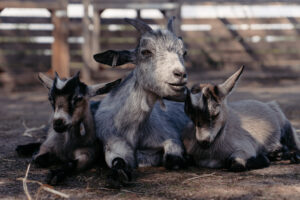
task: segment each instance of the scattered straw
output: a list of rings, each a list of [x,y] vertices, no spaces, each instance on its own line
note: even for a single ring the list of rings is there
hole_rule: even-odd
[[[190,178],[183,181],[182,183],[184,183],[197,179],[207,177],[212,176],[216,173],[211,173],[209,174],[205,174]]]
[[[129,190],[121,189],[122,192],[130,193],[137,194],[143,194],[143,193],[131,191]]]
[[[23,136],[33,137],[32,132],[41,130],[45,128],[47,126],[43,125],[39,126],[41,127],[35,127],[29,128],[26,124],[24,120],[23,123],[22,123],[25,129],[25,130],[23,134]]]
[[[32,199],[29,193],[27,186],[27,179],[30,168],[30,164],[29,164],[26,171],[25,176],[23,179],[23,188],[25,193],[28,200],[32,200]]]
[[[16,179],[19,180],[23,182],[23,188],[25,193],[28,200],[32,200],[31,196],[30,195],[27,187],[27,183],[35,183],[40,185],[40,186],[37,191],[36,198],[34,199],[37,199],[42,189],[46,191],[54,194],[59,196],[63,198],[70,198],[70,195],[60,192],[51,188],[51,186],[44,184],[38,181],[33,180],[29,180],[27,179],[30,168],[30,163],[27,168],[26,173],[24,178],[20,178]]]

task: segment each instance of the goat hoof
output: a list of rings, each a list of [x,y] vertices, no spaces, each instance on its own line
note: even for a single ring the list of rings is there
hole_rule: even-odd
[[[106,187],[115,189],[119,189],[122,187],[120,186],[124,186],[128,185],[131,180],[131,174],[130,172],[123,169],[111,169],[111,170],[107,177],[106,183]]]
[[[229,167],[229,171],[235,172],[239,172],[246,171],[246,169],[245,165],[240,162],[237,159],[233,158],[234,159],[230,159],[229,163],[230,161]]]
[[[49,160],[50,160],[49,157],[49,153],[44,154],[40,155],[33,159],[33,164],[34,162],[35,166],[45,168],[50,166],[51,164]]]
[[[18,155],[18,156],[23,157],[23,156],[26,157],[34,155],[37,151],[38,152],[41,145],[41,143],[28,143],[30,144],[22,145],[18,145],[16,149],[15,149]]]
[[[168,154],[164,156],[166,157],[165,158],[164,165],[166,169],[173,170],[174,168],[174,170],[186,168],[187,166],[186,167],[186,162],[184,158],[179,156]]]
[[[291,163],[295,164],[299,164],[300,162],[300,152],[294,152],[291,156],[291,160],[290,158]]]
[[[60,170],[50,170],[50,171],[47,176],[46,179],[46,183],[50,185],[56,185],[60,183],[65,179],[66,175],[64,171]]]

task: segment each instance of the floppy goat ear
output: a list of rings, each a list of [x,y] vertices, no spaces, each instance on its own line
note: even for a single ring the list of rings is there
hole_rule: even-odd
[[[102,53],[96,54],[94,56],[95,61],[104,64],[114,67],[129,63],[133,63],[135,59],[135,50],[119,50],[121,51],[113,50],[109,50]]]
[[[219,85],[218,86],[218,87],[224,96],[226,96],[232,91],[236,84],[238,80],[244,69],[244,67],[243,65],[240,69],[231,76],[223,83]]]
[[[40,81],[43,85],[45,87],[49,89],[53,86],[53,79],[50,78],[42,73],[40,73],[39,72],[38,77]]]
[[[118,80],[108,83],[103,83],[90,86],[88,86],[88,93],[89,97],[92,97],[98,95],[105,94],[111,91],[112,89],[120,84],[122,79],[118,79]]]

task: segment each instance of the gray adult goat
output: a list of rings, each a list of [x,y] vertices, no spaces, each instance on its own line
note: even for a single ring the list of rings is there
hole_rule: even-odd
[[[185,97],[185,85],[187,81],[186,70],[184,64],[184,56],[186,52],[182,39],[175,35],[172,27],[173,19],[169,20],[168,25],[168,30],[159,30],[155,31],[149,26],[140,20],[128,19],[124,19],[129,23],[135,27],[140,33],[141,37],[137,46],[134,50],[127,50],[119,51],[111,50],[98,54],[94,56],[95,60],[101,63],[115,66],[125,64],[130,62],[136,64],[135,68],[120,85],[111,91],[103,100],[95,115],[97,137],[103,142],[106,162],[111,169],[108,179],[109,186],[114,187],[118,187],[131,179],[131,170],[137,166],[146,165],[156,166],[162,164],[169,169],[175,169],[184,167],[184,159],[183,155],[184,151],[180,136],[183,129],[189,120],[185,114],[182,103],[167,101],[163,102],[162,98],[167,98],[171,100],[183,100]]]

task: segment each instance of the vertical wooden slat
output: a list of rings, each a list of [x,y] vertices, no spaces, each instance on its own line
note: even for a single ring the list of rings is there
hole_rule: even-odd
[[[99,44],[100,36],[100,12],[95,8],[93,8],[93,28],[91,44],[92,48],[92,54],[90,56],[92,61],[91,62],[91,66],[94,71],[98,69],[98,64],[94,61],[93,60],[92,56],[95,54],[100,52],[100,42]]]
[[[90,82],[91,74],[91,50],[91,35],[89,29],[90,23],[91,25],[90,20],[88,14],[88,9],[90,4],[90,0],[83,0],[83,7],[84,13],[82,21],[82,32],[84,40],[83,44],[82,45],[82,51],[83,63],[82,74],[82,78],[86,83]]]
[[[55,70],[59,75],[61,77],[69,77],[70,75],[69,63],[70,57],[69,53],[68,36],[68,21],[67,12],[66,8],[61,10],[56,10],[52,11],[52,22],[54,26],[53,35],[54,41],[52,44],[52,74]]]

